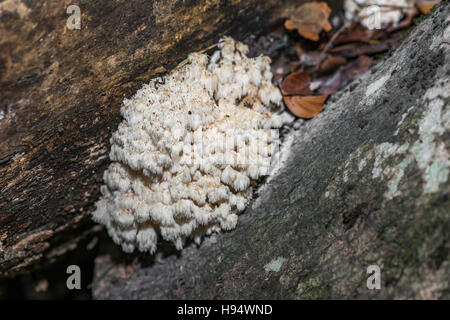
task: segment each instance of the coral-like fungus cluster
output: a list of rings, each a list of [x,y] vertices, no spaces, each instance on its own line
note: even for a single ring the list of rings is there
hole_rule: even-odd
[[[104,184],[101,188],[102,195],[93,214],[94,220],[105,225],[114,242],[121,245],[125,252],[131,252],[135,249],[152,253],[156,250],[158,237],[171,242],[180,250],[189,236],[200,242],[201,236],[216,231],[233,229],[237,224],[237,214],[243,210],[251,197],[251,182],[266,174],[277,138],[271,129],[281,127],[281,119],[267,108],[271,103],[279,105],[282,97],[279,91],[271,82],[270,59],[263,56],[247,58],[248,46],[225,37],[219,44],[219,49],[210,58],[205,54],[193,53],[188,56],[189,63],[176,69],[167,76],[151,80],[130,99],[125,99],[121,112],[124,119],[111,139],[110,158],[112,162],[104,174]]]

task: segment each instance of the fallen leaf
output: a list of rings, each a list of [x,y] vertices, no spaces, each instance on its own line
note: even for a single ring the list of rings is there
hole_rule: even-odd
[[[363,27],[360,23],[354,22],[348,28],[348,29],[343,32],[333,41],[335,45],[336,45],[355,42],[363,42],[367,43],[371,40],[374,32]]]
[[[400,23],[395,26],[391,26],[387,28],[388,33],[389,32],[393,32],[399,30],[404,29],[410,26],[413,20],[413,15],[406,15],[406,16]]]
[[[333,55],[328,54],[321,64],[319,70],[320,72],[324,73],[328,73],[334,71],[340,67],[341,66],[346,64],[347,63],[347,59],[345,57]]]
[[[319,34],[323,29],[327,32],[331,30],[332,27],[328,20],[331,10],[325,2],[315,2],[306,3],[297,8],[293,15],[285,22],[286,29],[291,30],[297,29],[298,33],[303,37],[310,40],[317,41],[319,40]]]
[[[289,73],[292,73],[299,69],[301,67],[301,63],[298,61],[291,61],[289,62],[289,66],[290,70]]]
[[[316,116],[323,110],[323,106],[325,102],[329,95],[323,96],[308,96],[304,97],[298,96],[287,96],[283,97],[285,103],[288,108],[295,116],[303,118],[308,119],[312,118]]]
[[[363,55],[361,55],[354,61],[353,61],[342,68],[342,74],[346,82],[352,81],[362,74],[368,70],[372,63],[373,59],[367,56]]]
[[[424,14],[428,14],[434,6],[440,3],[442,1],[438,0],[417,0],[416,3],[417,6],[420,11]]]
[[[337,54],[343,56],[347,58],[353,58],[357,57],[361,55],[369,55],[378,53],[386,51],[398,44],[400,40],[401,36],[404,32],[399,31],[391,34],[389,38],[381,39],[376,43],[371,44],[351,43],[338,46],[327,51],[331,53]]]
[[[294,72],[285,78],[281,85],[281,90],[283,95],[297,95],[308,96],[312,94],[310,87],[310,83],[311,81],[309,75],[305,72]]]
[[[314,85],[314,89],[317,89],[318,94],[323,95],[330,95],[335,93],[350,82],[358,77],[368,70],[372,62],[372,58],[365,56],[361,56],[357,59],[349,63],[331,75],[319,78],[313,81],[310,87]]]

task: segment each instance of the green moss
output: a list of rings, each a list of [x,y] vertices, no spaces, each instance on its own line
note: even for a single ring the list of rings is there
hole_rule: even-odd
[[[299,282],[297,286],[297,292],[299,295],[304,297],[304,295],[308,298],[323,298],[326,293],[322,291],[324,291],[319,277],[312,277],[303,282]]]
[[[431,15],[429,14],[425,14],[427,15],[421,15],[413,19],[413,21],[414,25],[418,25],[419,24],[425,20]]]
[[[436,11],[438,6],[436,4],[430,11],[429,13],[420,15],[421,16],[416,17],[413,21],[415,25],[421,24],[420,23],[428,18]]]

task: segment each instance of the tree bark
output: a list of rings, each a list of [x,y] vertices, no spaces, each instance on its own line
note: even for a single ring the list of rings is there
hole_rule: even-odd
[[[450,41],[449,8],[446,3],[419,25],[395,52],[333,98],[319,116],[309,121],[298,120],[286,136],[282,149],[282,164],[262,186],[256,199],[240,217],[237,228],[231,232],[209,237],[199,246],[192,244],[179,253],[163,246],[156,255],[125,255],[115,246],[105,246],[102,255],[97,258],[93,294],[96,299],[276,299],[351,298],[448,298],[450,211],[449,190],[450,109],[449,104],[449,45]],[[369,265],[379,266],[381,273],[381,290],[371,290],[366,286]]]
[[[247,34],[260,31],[279,22],[300,1],[259,1],[255,0],[227,1],[147,1],[143,0],[129,1],[110,0],[78,1],[81,12],[81,30],[71,30],[65,24],[70,15],[65,12],[71,1],[8,1],[0,1],[0,276],[11,275],[43,262],[49,263],[77,245],[79,240],[93,232],[94,224],[90,222],[89,215],[98,196],[103,172],[108,163],[109,137],[121,120],[119,111],[124,96],[130,96],[149,79],[168,71],[185,58],[187,53],[201,50],[216,42],[224,35],[232,35],[241,39]]]

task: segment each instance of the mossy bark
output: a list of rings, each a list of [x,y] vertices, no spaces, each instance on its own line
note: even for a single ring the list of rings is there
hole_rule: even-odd
[[[448,20],[449,6],[443,5],[417,27],[395,52],[328,102],[323,113],[309,121],[298,121],[287,135],[282,151],[288,154],[286,162],[260,190],[255,202],[240,216],[237,228],[231,232],[209,237],[199,246],[191,244],[181,252],[162,246],[155,256],[142,254],[126,255],[106,240],[104,253],[97,258],[93,294],[96,299],[127,299],[237,299],[413,298],[426,299],[449,298],[449,284],[450,192],[448,151],[450,147],[449,64],[450,25]],[[367,267],[375,264],[381,268],[381,290],[370,290],[367,286]]]

